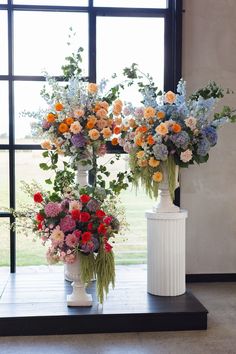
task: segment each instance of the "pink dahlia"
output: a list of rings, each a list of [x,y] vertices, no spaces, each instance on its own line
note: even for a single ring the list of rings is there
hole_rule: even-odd
[[[61,219],[60,223],[60,227],[63,232],[72,231],[76,226],[76,222],[71,218],[72,217],[68,215],[66,216],[65,217]]]
[[[78,239],[75,234],[70,234],[66,236],[66,241],[65,241],[67,246],[73,248],[78,244]]]
[[[61,211],[61,205],[59,203],[53,202],[49,202],[45,207],[44,209],[46,216],[50,217],[54,217],[58,215]]]

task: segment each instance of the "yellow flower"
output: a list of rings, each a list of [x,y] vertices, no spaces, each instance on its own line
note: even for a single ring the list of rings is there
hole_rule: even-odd
[[[148,162],[151,167],[155,167],[159,166],[160,162],[160,161],[154,159],[154,157],[151,157]]]
[[[159,171],[158,171],[154,173],[152,177],[153,181],[158,182],[158,183],[162,181],[163,177],[162,173]]]
[[[94,94],[97,92],[98,88],[98,86],[94,83],[89,83],[87,89],[89,93]]]
[[[161,123],[160,125],[155,128],[155,131],[159,134],[163,136],[165,136],[168,132],[168,128],[167,128],[165,123]]]
[[[108,128],[103,128],[102,133],[104,138],[109,138],[112,134],[112,133],[111,129],[107,127]]]
[[[172,91],[168,91],[165,95],[165,102],[171,104],[173,104],[175,102],[176,98],[175,92],[174,94]]]
[[[145,108],[144,113],[144,118],[153,118],[155,115],[156,111],[153,107],[149,106],[150,107]]]
[[[89,131],[89,136],[91,139],[92,140],[97,140],[100,136],[100,134],[98,130],[97,129],[93,129]]]
[[[42,149],[49,150],[53,149],[52,148],[52,145],[50,141],[48,140],[46,140],[42,142],[41,145]]]
[[[143,152],[145,151],[141,150],[140,151],[136,153],[137,158],[143,158],[145,153]]]

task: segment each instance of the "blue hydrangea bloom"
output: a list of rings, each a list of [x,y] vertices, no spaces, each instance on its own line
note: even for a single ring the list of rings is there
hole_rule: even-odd
[[[159,160],[165,161],[167,159],[168,155],[168,150],[166,146],[167,145],[161,144],[157,144],[153,146],[153,152],[155,156],[156,159]]]
[[[179,148],[186,149],[190,141],[190,139],[188,133],[184,131],[180,131],[182,132],[172,135],[170,139],[171,139],[174,144]]]
[[[217,138],[218,138],[217,134],[216,129],[210,126],[206,126],[208,127],[205,127],[202,131],[203,136],[206,137],[210,144],[210,146],[214,146],[217,142]]]
[[[198,155],[202,156],[206,156],[210,149],[210,144],[207,138],[202,138],[199,142],[197,152]]]

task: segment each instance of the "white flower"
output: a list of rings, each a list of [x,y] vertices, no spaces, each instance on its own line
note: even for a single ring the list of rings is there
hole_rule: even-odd
[[[82,129],[82,127],[78,121],[77,121],[73,123],[72,123],[70,127],[70,131],[75,134],[81,133],[80,132]]]
[[[180,157],[181,160],[185,163],[189,162],[192,158],[192,151],[189,149],[185,150],[187,151],[181,152]]]
[[[62,135],[67,139],[70,139],[71,138],[71,134],[67,132]]]
[[[188,118],[183,121],[185,121],[185,125],[191,129],[193,131],[196,127],[197,119],[192,116],[188,117]]]
[[[72,146],[70,149],[70,150],[72,154],[76,152],[76,150],[77,150],[75,146]]]

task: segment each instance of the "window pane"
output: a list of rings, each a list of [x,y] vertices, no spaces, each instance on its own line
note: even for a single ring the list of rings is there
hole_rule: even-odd
[[[118,73],[118,81],[120,81],[119,75],[123,68],[131,66],[132,63],[136,63],[142,72],[151,74],[159,88],[162,89],[164,80],[164,18],[135,18],[99,17],[97,20],[97,65],[98,81],[105,77],[108,78],[114,73]],[[138,105],[141,97],[137,96],[137,89],[132,88],[131,92],[126,95],[125,99],[131,101]],[[153,39],[155,35],[155,42]]]
[[[166,8],[167,6],[167,1],[165,0],[94,0],[94,6],[97,6],[102,7],[100,6],[109,7],[123,7],[142,8]]]
[[[146,263],[147,259],[147,228],[146,224],[145,211],[152,208],[154,201],[149,198],[141,188],[137,192],[131,185],[127,190],[122,192],[120,196],[121,204],[124,206],[125,210],[126,219],[129,225],[129,229],[122,235],[115,236],[114,252],[115,250],[115,259],[117,264],[135,264]],[[111,173],[109,177],[111,179],[115,178],[117,173],[128,169],[127,155],[122,155],[121,159],[110,166],[109,161],[112,156],[111,154],[98,160],[98,164],[104,164]]]
[[[88,6],[88,0],[13,0],[13,3],[16,4],[36,5],[51,5],[58,6],[56,5],[67,6]]]
[[[8,268],[10,264],[10,233],[9,229],[10,223],[9,218],[0,218],[0,240],[1,244],[0,251],[0,272],[9,272],[9,270]],[[0,292],[2,291],[1,286],[4,284],[0,284]],[[1,292],[0,294],[1,296]]]
[[[9,154],[7,151],[1,150],[0,151],[0,166],[1,170],[0,175],[0,211],[4,208],[8,208],[9,206]]]
[[[8,98],[8,83],[5,81],[0,81],[0,115],[1,119],[0,130],[0,144],[7,144],[9,140],[9,123]]]
[[[14,37],[15,35],[14,46],[15,63],[14,70],[15,74],[20,75],[42,75],[42,71],[45,70],[51,75],[62,75],[61,66],[65,64],[65,57],[77,50],[80,46],[84,48],[82,68],[85,76],[88,72],[88,14],[80,13],[46,12],[22,12],[15,12]],[[67,45],[70,26],[76,34],[73,38],[71,45]]]
[[[18,81],[14,83],[15,91],[15,128],[16,144],[27,144],[38,143],[42,140],[38,140],[32,137],[31,129],[31,125],[34,121],[33,118],[21,116],[23,111],[36,112],[40,109],[43,109],[47,107],[46,102],[41,98],[40,93],[41,89],[43,88],[44,82],[22,82]]]
[[[0,30],[0,45],[1,51],[0,70],[0,74],[4,74],[4,75],[8,73],[8,39],[7,20],[7,12],[5,11],[0,11],[0,25],[1,23]]]

